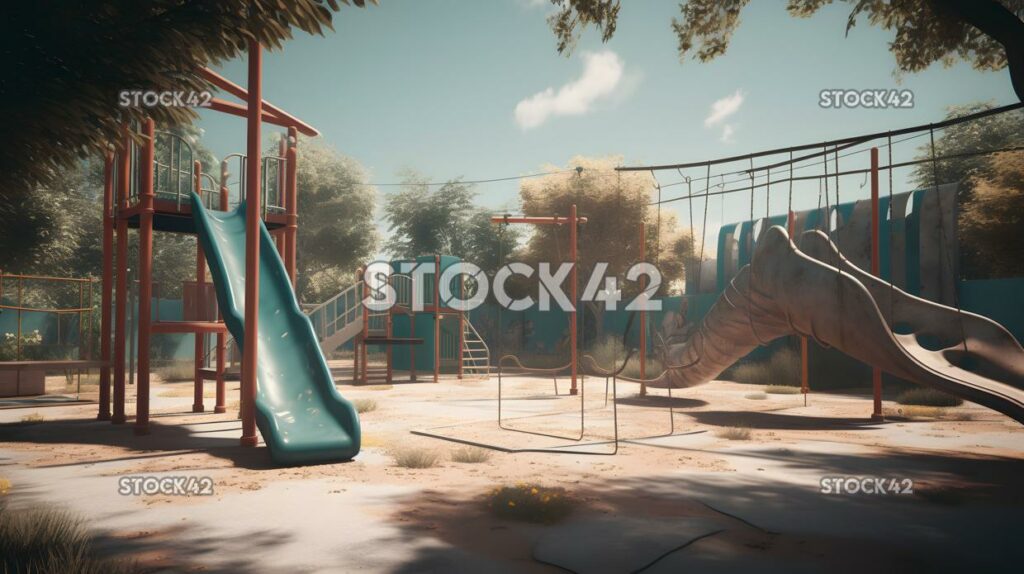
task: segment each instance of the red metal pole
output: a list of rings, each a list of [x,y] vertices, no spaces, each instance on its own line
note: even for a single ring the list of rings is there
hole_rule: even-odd
[[[297,256],[297,224],[298,220],[297,207],[297,133],[296,127],[290,127],[288,131],[288,140],[290,144],[286,153],[286,201],[287,215],[285,265],[295,289],[297,283]]]
[[[808,341],[806,336],[800,336],[801,360],[801,393],[803,394],[805,407],[807,403],[807,395],[809,391],[808,347]],[[788,230],[791,240],[795,241],[796,223],[796,214],[791,211],[788,214]]]
[[[110,420],[111,416],[110,402],[111,380],[111,339],[113,264],[113,243],[114,237],[113,200],[114,156],[112,151],[105,156],[104,171],[104,193],[102,222],[103,228],[102,251],[103,249],[101,308],[101,359],[106,364],[100,368],[98,420]]]
[[[369,309],[364,307],[363,312],[363,329],[359,349],[358,347],[359,357],[359,373],[358,377],[359,381],[363,383],[367,382],[367,346],[365,341],[368,336],[369,326]],[[363,299],[365,300],[369,293],[369,288],[366,280],[365,269],[360,269],[359,273],[363,284]]]
[[[880,213],[879,198],[879,160],[877,147],[872,147],[870,153],[871,171],[871,273],[876,277],[880,276],[880,257],[879,234]],[[873,411],[871,419],[875,421],[885,420],[882,411],[882,384],[881,369],[873,366],[872,371],[873,403]]]
[[[393,377],[392,359],[393,357],[393,346],[389,344],[386,347],[386,381],[389,385],[392,381]],[[390,339],[393,335],[393,315],[391,310],[388,310],[386,330],[386,337]]]
[[[646,336],[646,313],[642,309],[639,313],[639,357],[640,379],[646,379],[646,349],[647,345]],[[639,259],[641,262],[645,261],[645,246],[646,240],[645,229],[645,225],[642,220],[639,225]],[[646,289],[646,276],[641,274],[640,281],[640,287],[641,293]],[[646,395],[646,384],[641,383],[640,393],[641,397]]]
[[[440,326],[441,318],[439,292],[439,280],[441,272],[440,263],[440,256],[435,253],[434,260],[435,267],[433,280],[434,292],[434,358],[433,380],[434,384],[439,382],[440,363]]]
[[[578,258],[577,233],[578,228],[577,207],[574,203],[570,209],[569,221],[570,229],[570,259],[573,266],[571,271],[570,282],[572,309],[570,313],[570,335],[571,357],[571,382],[570,395],[578,394],[577,381],[577,313],[576,309],[578,288]]]
[[[126,346],[127,278],[128,270],[127,266],[128,236],[127,220],[115,212],[116,220],[116,253],[117,267],[115,281],[114,341],[113,384],[113,401],[111,423],[122,424],[126,423],[125,406],[125,398],[126,368],[125,364]],[[129,129],[126,124],[123,131],[123,135],[119,152],[121,159],[119,163],[117,205],[121,208],[126,207],[129,193],[132,156]]]
[[[202,372],[205,349],[205,334],[198,332],[193,332],[194,342],[194,403],[192,407],[192,412],[204,412],[204,382]],[[194,302],[196,310],[194,319],[198,321],[207,320],[205,313],[205,260],[202,246],[197,235],[196,240],[196,281]],[[202,169],[200,161],[194,161],[194,182],[196,193],[202,195]]]
[[[144,129],[145,145],[140,163],[141,185],[140,195],[141,203],[139,225],[139,299],[137,385],[135,434],[142,435],[149,433],[150,352],[152,289],[153,216],[154,212],[153,164],[155,143],[155,132],[153,119],[145,120]]]
[[[409,345],[410,361],[410,381],[415,382],[417,381],[416,365],[416,345]],[[416,337],[416,325],[415,321],[416,315],[416,311],[410,308],[409,316],[410,322],[410,333],[412,337]],[[414,275],[410,275],[410,297],[414,299],[417,287],[415,283]]]
[[[464,347],[465,311],[459,311],[458,318],[457,363],[457,378],[462,379],[464,370],[463,351]],[[460,298],[465,298],[464,287],[464,275],[459,275],[460,285]]]
[[[226,413],[225,366],[226,342],[226,333],[219,331],[216,335],[216,342],[217,346],[216,353],[216,402],[214,410],[215,413]],[[221,192],[219,198],[220,202],[219,209],[222,211],[228,211],[228,190],[225,183],[227,179],[227,175],[226,164],[222,164],[221,181]],[[218,305],[218,320],[223,321],[222,315],[219,310]]]
[[[260,254],[261,164],[262,68],[261,45],[255,40],[250,40],[248,59],[248,100],[246,182],[246,262],[244,319],[245,327],[241,374],[241,393],[242,435],[240,441],[243,446],[256,446],[258,442],[255,421],[255,403],[257,392],[258,315],[259,309]]]

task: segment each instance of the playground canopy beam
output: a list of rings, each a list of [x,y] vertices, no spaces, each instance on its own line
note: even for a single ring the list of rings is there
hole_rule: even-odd
[[[315,137],[320,135],[319,131],[283,110],[264,100],[260,96],[259,101],[260,116],[263,116],[268,113],[287,123],[281,125],[287,127],[294,126],[302,134],[311,137]],[[208,68],[204,67],[199,71],[202,77],[219,88],[241,99],[249,102],[253,100],[246,89],[232,82]],[[249,89],[253,89],[251,76]],[[275,123],[269,119],[267,123]]]

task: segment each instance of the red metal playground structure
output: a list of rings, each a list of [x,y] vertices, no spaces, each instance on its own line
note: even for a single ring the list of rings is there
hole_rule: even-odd
[[[249,49],[248,86],[244,89],[208,69],[199,71],[206,80],[246,105],[214,98],[211,109],[247,119],[246,153],[229,155],[221,162],[219,180],[204,172],[189,143],[177,134],[156,129],[152,120],[123,127],[123,135],[105,158],[100,358],[61,368],[100,368],[98,420],[126,423],[126,357],[128,301],[128,229],[138,229],[138,287],[135,434],[150,433],[151,337],[155,334],[191,334],[195,337],[194,412],[204,412],[204,382],[213,381],[216,387],[215,413],[226,412],[225,367],[229,334],[241,351],[240,393],[241,445],[256,446],[258,426],[276,462],[287,464],[349,459],[359,451],[360,427],[354,408],[339,395],[324,355],[351,340],[355,353],[354,383],[367,383],[376,373],[367,368],[367,346],[384,346],[389,360],[381,382],[392,382],[393,345],[419,347],[431,343],[433,379],[436,383],[445,358],[460,376],[487,376],[489,349],[463,314],[438,300],[438,271],[448,257],[434,256],[416,261],[433,269],[417,286],[410,276],[393,273],[386,280],[398,291],[398,304],[383,312],[366,311],[361,301],[370,295],[371,283],[359,271],[355,284],[324,303],[300,310],[295,295],[297,232],[297,135],[318,136],[316,129],[261,98],[261,47],[254,42]],[[197,235],[196,281],[183,281],[184,320],[168,321],[153,317],[153,244],[155,231]],[[262,122],[288,128],[275,154],[264,154],[260,148]],[[432,319],[432,334],[416,337],[416,314]],[[416,288],[431,302],[414,312],[410,301]],[[441,322],[455,319],[457,336],[442,337]],[[409,333],[396,335],[395,318],[406,315]],[[409,378],[416,380],[415,354],[409,354]]]
[[[138,277],[139,300],[138,319],[137,401],[134,428],[136,434],[149,434],[150,396],[150,335],[158,333],[195,333],[197,377],[194,411],[204,411],[201,380],[212,378],[217,383],[215,412],[225,412],[224,371],[227,330],[224,321],[209,316],[203,247],[198,248],[196,281],[185,295],[195,297],[190,321],[153,321],[151,313],[153,287],[152,262],[154,231],[194,232],[189,192],[194,188],[205,205],[227,211],[231,205],[228,185],[230,156],[223,161],[219,188],[193,157],[187,142],[173,133],[156,131],[152,120],[147,120],[135,136],[143,142],[136,145],[131,126],[125,126],[122,139],[105,159],[99,419],[125,424],[125,364],[128,275],[128,229],[137,227],[139,246]],[[282,255],[288,275],[294,281],[297,223],[295,196],[296,134],[319,135],[315,129],[261,99],[261,49],[257,44],[250,47],[249,86],[247,90],[206,69],[201,73],[217,87],[247,102],[246,106],[219,99],[212,100],[211,109],[247,118],[247,153],[234,156],[245,171],[239,176],[237,201],[245,200],[247,223],[255,229],[262,218]],[[257,339],[251,335],[243,352],[241,380],[242,445],[256,445],[254,412]],[[246,242],[247,292],[251,304],[246,307],[247,332],[255,334],[259,324],[255,313],[260,269],[258,234],[250,234]],[[260,147],[262,121],[288,128],[289,138],[282,142],[280,156],[262,158]],[[205,353],[202,335],[216,334],[216,363],[212,370],[200,367]],[[167,163],[155,159],[158,139],[167,150]],[[276,183],[270,186],[265,178],[269,167],[277,174]],[[276,187],[276,201],[270,201],[269,187]],[[250,157],[261,157],[259,162],[245,161]]]

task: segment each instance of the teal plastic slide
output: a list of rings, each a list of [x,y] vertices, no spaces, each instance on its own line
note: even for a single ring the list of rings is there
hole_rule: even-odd
[[[256,423],[276,463],[286,465],[316,463],[352,459],[360,450],[360,426],[356,410],[337,390],[309,319],[299,308],[291,283],[272,239],[261,221],[260,265]],[[245,245],[245,203],[228,212],[206,210],[197,195],[192,193],[192,210],[197,235],[205,253],[224,321],[240,348],[244,348]]]

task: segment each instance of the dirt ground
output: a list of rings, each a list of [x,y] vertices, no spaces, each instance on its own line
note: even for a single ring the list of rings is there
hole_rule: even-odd
[[[105,552],[128,557],[153,570],[252,571],[561,571],[839,571],[986,570],[1008,568],[1024,559],[1019,516],[1024,502],[1018,486],[1024,476],[1024,430],[1009,418],[975,405],[912,413],[886,400],[887,422],[870,423],[871,397],[861,394],[817,394],[767,394],[756,387],[720,381],[671,393],[655,390],[640,398],[636,384],[620,383],[607,391],[604,378],[586,377],[577,396],[568,395],[569,381],[533,378],[504,378],[499,426],[498,380],[404,383],[359,388],[344,378],[350,370],[336,363],[341,394],[376,407],[362,414],[363,452],[352,462],[290,468],[274,468],[265,449],[238,446],[237,383],[229,383],[228,414],[191,413],[191,383],[153,382],[151,435],[136,438],[130,427],[95,421],[96,404],[22,404],[0,410],[0,476],[9,480],[11,505],[47,504],[66,507],[87,518]],[[556,523],[537,523],[497,515],[493,490],[516,484],[562,494],[571,511]],[[208,496],[126,496],[118,494],[118,477],[143,475],[210,477],[214,492]],[[876,478],[912,482],[912,492],[879,494],[822,492],[821,482],[828,477]],[[457,440],[494,446],[484,462],[454,462],[451,456],[465,446]],[[438,458],[433,468],[403,468],[395,460],[405,457],[431,458]],[[94,387],[85,386],[82,399],[94,399]],[[212,385],[205,406],[212,411]]]

